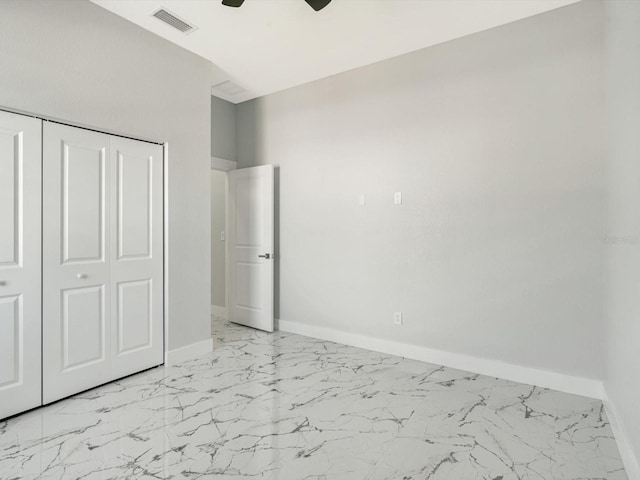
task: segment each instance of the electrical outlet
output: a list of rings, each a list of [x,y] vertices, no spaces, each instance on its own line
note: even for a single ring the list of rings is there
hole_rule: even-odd
[[[394,324],[399,325],[403,325],[402,312],[394,312],[394,319],[393,317]]]
[[[402,203],[402,193],[400,192],[395,192],[394,195],[394,204],[399,205],[403,204]]]

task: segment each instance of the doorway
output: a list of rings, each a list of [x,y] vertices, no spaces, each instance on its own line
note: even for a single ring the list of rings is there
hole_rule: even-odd
[[[244,168],[237,171],[235,162],[213,158],[210,176],[211,198],[211,332],[215,343],[240,325],[269,332],[274,331],[274,277],[275,265],[274,236],[275,219],[274,214],[274,165],[266,165]]]
[[[211,308],[212,334],[226,321],[227,317],[226,260],[226,236],[227,214],[227,172],[220,170],[211,170],[210,174],[211,192],[211,270],[212,277],[211,282]]]

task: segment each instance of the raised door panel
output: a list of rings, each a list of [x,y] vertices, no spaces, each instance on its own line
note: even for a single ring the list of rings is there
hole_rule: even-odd
[[[240,248],[249,248],[253,247],[260,248],[264,245],[264,241],[263,237],[264,231],[264,210],[261,206],[261,202],[264,195],[262,191],[263,183],[260,178],[253,176],[248,176],[243,178],[238,178],[236,182],[235,194],[236,210],[243,215],[236,215],[235,230],[236,246]]]
[[[62,233],[63,263],[69,263],[104,262],[105,232],[105,173],[106,151],[105,147],[101,147],[70,144],[63,139],[61,145],[63,151],[62,156]]]
[[[138,281],[122,282],[118,284],[117,301],[118,355],[124,354],[151,347],[153,337],[152,279]]]
[[[96,286],[67,289],[62,292],[62,342],[63,372],[85,367],[97,362],[105,361],[106,349],[105,340],[105,322],[104,285]]]
[[[259,258],[254,261],[235,261],[235,282],[234,286],[235,296],[235,305],[238,310],[249,310],[243,314],[250,315],[255,311],[258,315],[265,305],[264,290],[261,286],[260,281],[262,271],[265,267],[258,262]]]
[[[151,259],[152,242],[153,214],[152,204],[153,198],[153,155],[141,156],[130,154],[119,149],[116,156],[117,166],[117,213],[118,217],[117,226],[117,259]]]
[[[43,251],[43,326],[44,340],[43,399],[47,403],[112,380],[110,365],[110,253],[108,247],[110,228],[110,183],[108,178],[110,170],[109,136],[77,128],[47,122],[44,126],[43,157],[43,233],[46,240]]]
[[[162,186],[163,150],[161,146],[145,142],[113,137],[111,143],[112,191],[116,192],[112,201],[112,236],[111,249],[114,260],[111,267],[112,305],[112,370],[115,376],[122,376],[161,364],[163,360],[163,291]]]
[[[0,267],[18,266],[21,252],[20,223],[20,217],[23,182],[21,176],[24,158],[22,144],[24,140],[23,132],[15,129],[0,128],[0,226]]]
[[[24,317],[22,313],[21,296],[17,295],[10,295],[8,296],[0,297],[0,389],[8,389],[14,387],[20,383],[23,376],[23,367],[21,359],[24,354],[23,348],[22,333],[24,326]]]
[[[41,404],[41,173],[41,120],[0,111],[0,419],[34,407]]]

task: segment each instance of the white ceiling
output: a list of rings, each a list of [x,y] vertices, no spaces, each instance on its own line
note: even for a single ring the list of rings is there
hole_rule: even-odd
[[[579,1],[575,0],[335,0],[318,13],[301,0],[246,0],[241,8],[233,8],[222,6],[220,0],[91,0],[97,4],[211,61],[217,67],[212,85],[229,80],[247,91],[232,95],[215,90],[215,95],[235,103],[271,93],[507,23]],[[197,27],[196,31],[186,35],[149,16],[161,6]]]

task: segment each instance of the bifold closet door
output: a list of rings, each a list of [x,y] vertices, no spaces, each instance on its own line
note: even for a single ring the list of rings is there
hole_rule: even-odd
[[[52,123],[45,123],[43,130],[43,399],[47,403],[107,382],[110,378],[109,340],[111,333],[111,292],[109,288],[109,270],[110,188],[109,176],[110,139],[108,135]]]
[[[43,360],[43,400],[47,403],[159,364],[163,361],[162,146],[130,140],[58,124],[45,123],[43,149],[44,248],[43,255]]]
[[[111,329],[112,375],[117,378],[163,363],[163,216],[163,148],[159,145],[112,136],[111,141],[111,229],[111,314],[112,322]]]
[[[40,405],[41,397],[41,120],[0,111],[0,419]]]

